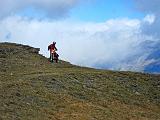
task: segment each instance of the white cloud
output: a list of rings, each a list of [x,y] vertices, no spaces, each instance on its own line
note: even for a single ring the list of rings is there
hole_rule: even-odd
[[[145,20],[149,20],[150,23],[153,23],[151,24],[147,24],[149,25],[145,24],[142,27],[142,29],[143,33],[148,35],[153,36],[156,38],[154,39],[158,39],[160,40],[160,16],[159,12],[160,14],[160,9],[159,4],[160,6],[160,0],[146,0],[148,1],[144,0],[134,0],[136,4],[137,7],[136,7],[138,11],[139,11],[146,14],[151,14],[145,18],[147,19]]]
[[[48,57],[47,45],[53,41],[57,41],[58,52],[61,58],[75,64],[86,66],[95,67],[105,67],[104,64],[108,68],[113,69],[117,69],[120,67],[127,70],[131,68],[127,67],[132,63],[128,63],[128,66],[125,65],[130,57],[137,55],[142,56],[144,55],[144,50],[138,45],[151,37],[141,35],[141,25],[143,21],[136,19],[114,19],[101,23],[87,22],[89,23],[82,22],[77,23],[69,20],[53,21],[47,21],[29,20],[25,18],[12,16],[0,21],[0,40],[19,43],[26,44],[36,47],[41,47],[41,53]],[[138,66],[139,64],[139,60],[135,57],[134,60],[134,64]],[[144,58],[142,61],[146,59],[143,56],[141,59]],[[136,69],[140,69],[139,67]]]
[[[156,18],[155,15],[151,14],[147,15],[144,19],[144,22],[146,22],[150,24],[150,25],[153,24]]]

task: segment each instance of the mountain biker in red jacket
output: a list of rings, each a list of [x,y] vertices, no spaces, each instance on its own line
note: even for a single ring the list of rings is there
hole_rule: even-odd
[[[50,50],[50,59],[53,63],[54,57],[54,55],[57,50],[56,45],[55,47],[56,43],[57,42],[54,42],[48,46],[48,50]]]

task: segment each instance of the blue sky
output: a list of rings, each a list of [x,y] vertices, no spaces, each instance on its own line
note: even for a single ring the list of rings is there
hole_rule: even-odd
[[[109,19],[122,18],[126,17],[127,18],[140,18],[144,17],[144,14],[140,12],[136,11],[135,10],[136,5],[135,7],[134,1],[130,0],[92,0],[94,1],[90,1],[83,3],[82,3],[72,9],[71,12],[70,17],[73,19],[77,20],[88,21],[103,22]]]
[[[135,4],[133,0],[94,0],[90,0],[86,2],[83,1],[73,7],[70,11],[67,16],[67,19],[69,16],[69,19],[77,21],[86,21],[99,22],[103,22],[109,19],[122,18],[138,18],[140,19],[144,17],[146,15],[143,13],[135,10]],[[31,6],[28,6],[21,11],[18,12],[19,15],[32,17],[33,18],[39,18],[41,19],[45,17],[45,11],[42,10],[44,9],[35,9],[34,6],[30,5]]]

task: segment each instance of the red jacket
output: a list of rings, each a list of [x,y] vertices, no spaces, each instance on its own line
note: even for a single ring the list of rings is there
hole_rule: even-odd
[[[50,50],[50,52],[54,50],[54,48],[57,52],[57,47],[56,49],[55,44],[51,44],[48,46],[48,50]]]

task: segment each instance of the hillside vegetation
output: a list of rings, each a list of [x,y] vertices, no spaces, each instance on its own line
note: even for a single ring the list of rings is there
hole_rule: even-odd
[[[38,53],[40,49],[38,49],[23,45],[10,43],[0,43],[0,120],[160,120],[160,75],[155,75],[138,73],[130,72],[124,72],[101,70],[94,69],[76,66],[64,61],[60,61],[59,63],[50,63],[48,59]]]

